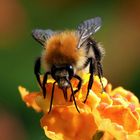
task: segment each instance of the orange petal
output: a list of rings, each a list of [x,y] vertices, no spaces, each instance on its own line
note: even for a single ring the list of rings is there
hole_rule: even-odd
[[[107,93],[111,93],[112,89],[112,86],[109,82],[105,87],[105,92]]]
[[[42,110],[38,105],[36,102],[37,95],[38,96],[40,96],[40,93],[35,92],[33,93],[29,93],[24,87],[20,86],[18,88],[21,95],[22,100],[25,102],[28,107],[32,107],[35,111],[40,112]]]
[[[63,106],[55,106],[51,112],[49,113],[51,114],[46,114],[42,117],[41,121],[42,127],[48,126],[47,127],[47,131],[49,131],[53,132],[57,134],[62,134],[64,139],[65,140],[91,140],[92,136],[93,136],[97,129],[97,125],[96,124],[93,116],[92,113],[84,112],[78,113],[74,106],[67,107]],[[47,136],[50,138],[51,138],[50,136],[46,131]]]
[[[100,113],[102,114],[100,115],[106,118],[108,118],[112,121],[118,124],[123,126],[126,131],[131,132],[136,131],[139,127],[138,121],[134,115],[129,108],[126,108],[120,105],[116,105],[112,106],[109,106],[105,108],[103,109],[105,110],[100,109],[100,107],[98,108]],[[132,126],[133,123],[133,128]]]

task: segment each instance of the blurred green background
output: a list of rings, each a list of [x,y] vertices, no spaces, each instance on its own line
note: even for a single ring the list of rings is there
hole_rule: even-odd
[[[45,140],[46,138],[42,129],[41,130],[39,120],[41,116],[31,109],[26,108],[20,97],[17,87],[21,84],[31,91],[38,90],[35,77],[33,73],[34,61],[37,56],[40,56],[42,48],[40,46],[31,36],[31,30],[35,28],[51,29],[55,30],[66,29],[75,29],[80,22],[86,19],[98,16],[102,17],[103,25],[100,31],[95,36],[96,40],[102,42],[106,51],[106,55],[103,62],[104,70],[104,76],[113,84],[113,88],[121,85],[125,88],[130,90],[140,97],[140,56],[140,1],[136,0],[132,1],[126,0],[121,1],[121,0],[108,1],[100,0],[72,0],[68,1],[64,0],[33,0],[28,1],[26,0],[0,0],[0,80],[0,140]]]

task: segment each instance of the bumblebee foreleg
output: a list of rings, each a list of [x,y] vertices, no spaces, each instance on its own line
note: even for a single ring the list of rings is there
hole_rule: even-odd
[[[40,74],[41,62],[41,58],[40,57],[36,59],[34,68],[34,72],[36,76],[36,78],[41,88],[42,88],[41,80],[40,79]]]
[[[45,86],[47,82],[48,76],[50,73],[51,72],[46,72],[43,78],[42,89],[43,91],[43,95],[45,99],[46,96],[46,86]]]
[[[46,87],[45,87],[48,76],[49,73],[50,75],[50,72],[46,72],[43,78],[43,82],[41,84],[40,76],[41,62],[41,58],[40,57],[36,59],[35,63],[34,72],[36,76],[36,78],[43,92],[44,99],[46,96]]]

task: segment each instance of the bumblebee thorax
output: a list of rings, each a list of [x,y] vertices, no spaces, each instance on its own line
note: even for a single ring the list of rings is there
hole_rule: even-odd
[[[66,31],[61,33],[56,34],[51,37],[50,37],[45,46],[45,58],[44,58],[47,63],[52,64],[58,65],[59,64],[76,64],[76,62],[79,56],[78,54],[77,47],[76,49],[78,42],[78,38],[75,33],[76,32],[70,32]]]

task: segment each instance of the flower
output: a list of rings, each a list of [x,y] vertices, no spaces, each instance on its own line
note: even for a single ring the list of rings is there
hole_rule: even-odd
[[[53,140],[100,140],[98,139],[107,140],[140,140],[140,108],[139,101],[135,95],[131,91],[126,90],[122,87],[118,87],[112,90],[112,85],[108,82],[106,78],[102,78],[104,88],[104,92],[102,92],[102,86],[98,76],[94,76],[94,83],[89,93],[88,99],[85,104],[83,102],[85,98],[88,84],[89,74],[84,74],[82,78],[84,79],[82,86],[79,92],[75,96],[76,102],[79,109],[80,113],[76,110],[74,103],[69,101],[65,101],[62,90],[56,85],[55,90],[52,109],[50,113],[48,113],[50,106],[51,91],[52,87],[53,80],[49,79],[46,85],[46,91],[47,95],[45,99],[43,97],[42,91],[29,93],[25,88],[20,86],[19,89],[22,98],[28,107],[31,107],[38,112],[43,112],[44,114],[40,121],[41,122],[41,126],[44,130],[47,137]],[[78,81],[72,78],[71,82],[74,89],[78,83]],[[70,98],[71,93],[68,89],[68,98]]]

